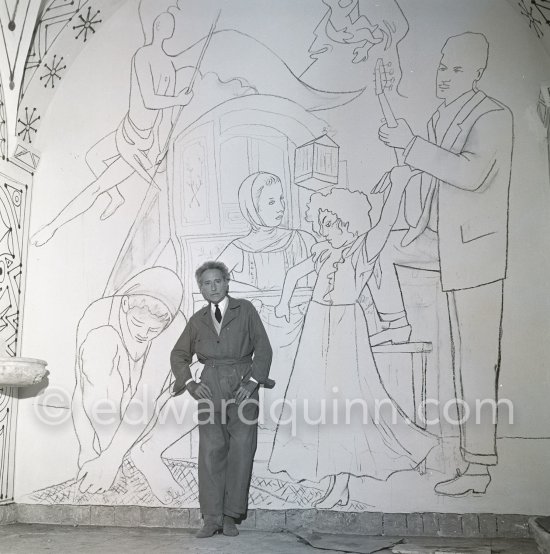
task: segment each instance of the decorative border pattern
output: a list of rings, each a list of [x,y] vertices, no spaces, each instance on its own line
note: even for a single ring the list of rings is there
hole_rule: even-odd
[[[23,88],[23,95],[34,75],[45,59],[51,47],[67,26],[75,17],[77,14],[90,0],[52,0],[43,11],[42,16],[38,22],[35,29],[35,35],[25,65],[25,82]]]
[[[49,0],[40,15],[34,28],[34,34],[25,63],[25,68],[21,90],[21,98],[18,108],[17,135],[28,143],[32,143],[42,121],[40,115],[46,113],[49,104],[59,84],[66,74],[71,64],[83,47],[93,39],[99,26],[118,8],[123,0]]]
[[[40,158],[36,153],[32,151],[26,146],[19,142],[16,147],[16,149],[11,159],[11,160],[22,168],[32,173],[36,172]]]
[[[0,174],[0,357],[16,357],[19,331],[22,283],[25,269],[24,260],[26,240],[24,219],[27,212],[28,185]],[[16,421],[15,414],[17,393],[15,388],[0,386],[0,502],[13,500],[14,493],[13,489]]]
[[[5,107],[5,100],[3,88],[1,81],[0,82],[0,157],[4,160],[6,159],[7,151],[7,121]]]
[[[518,4],[521,13],[528,21],[530,28],[534,30],[538,38],[543,38],[545,33],[546,27],[550,27],[550,0],[521,0]]]

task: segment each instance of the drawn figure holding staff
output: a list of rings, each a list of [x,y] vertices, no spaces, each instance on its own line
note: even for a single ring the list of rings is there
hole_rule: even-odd
[[[129,109],[118,128],[95,144],[86,155],[86,160],[96,179],[67,204],[53,220],[34,234],[30,241],[36,246],[41,246],[50,240],[59,228],[91,208],[101,194],[106,194],[110,201],[100,216],[102,220],[111,217],[124,202],[124,198],[117,187],[136,172],[148,183],[155,184],[155,177],[166,154],[166,145],[176,118],[172,108],[187,106],[193,97],[192,85],[176,92],[177,56],[167,55],[162,44],[173,36],[175,27],[174,15],[164,11],[154,20],[152,41],[137,50],[132,59],[129,104]]]

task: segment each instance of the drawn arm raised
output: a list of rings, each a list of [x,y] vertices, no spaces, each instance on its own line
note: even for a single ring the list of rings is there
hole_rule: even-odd
[[[406,166],[397,166],[383,176],[381,181],[391,181],[391,188],[389,194],[386,199],[382,209],[379,221],[370,230],[367,234],[366,241],[366,249],[369,262],[373,260],[381,251],[387,240],[390,232],[397,218],[403,193],[411,177],[419,173],[418,171],[413,171],[410,167]],[[383,187],[384,189],[388,186],[384,183]]]

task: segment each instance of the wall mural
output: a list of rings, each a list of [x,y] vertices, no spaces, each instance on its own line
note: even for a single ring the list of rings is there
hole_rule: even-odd
[[[24,238],[25,220],[28,199],[27,185],[0,173],[0,333],[0,356],[7,357],[17,356],[19,333],[21,292],[26,268],[23,263],[26,259],[26,235]],[[0,501],[13,499],[13,485],[15,453],[15,399],[18,391],[10,387],[0,387]]]
[[[550,26],[550,2],[547,0],[531,0],[528,2],[525,0],[519,0],[518,5],[522,15],[527,19],[530,28],[534,30],[538,38],[542,38],[545,34],[547,26]]]
[[[22,287],[26,270],[26,254],[27,238],[26,233],[28,198],[27,185],[0,172],[0,356],[15,356],[18,350],[18,346]],[[35,13],[30,1],[16,1],[6,0],[0,7],[0,29],[1,43],[0,66],[0,158],[3,163],[10,154],[18,161],[19,153],[9,151],[8,138],[13,132],[11,122],[15,117],[8,119],[8,113],[16,106],[26,53],[27,37],[27,30],[32,31],[32,23]],[[16,405],[17,390],[10,387],[0,387],[0,502],[13,500],[14,492]],[[34,123],[31,117],[29,121],[28,133]],[[12,169],[6,164],[8,172]]]
[[[105,18],[112,14],[121,5],[121,0],[70,0],[49,0],[44,5],[38,16],[33,37],[26,60],[20,99],[18,106],[17,135],[26,142],[32,144],[39,129],[43,115],[57,88],[83,44],[90,40],[96,33]]]
[[[230,294],[249,298],[258,310],[275,349],[271,375],[277,387],[261,392],[263,415],[251,488],[251,507],[369,510],[368,497],[350,494],[352,480],[390,481],[398,471],[426,480],[431,467],[441,472],[433,492],[444,497],[486,494],[497,462],[496,424],[488,420],[477,426],[461,425],[459,454],[448,447],[445,427],[426,426],[426,394],[437,392],[436,375],[445,358],[452,369],[451,383],[457,400],[475,403],[477,397],[496,399],[501,347],[504,282],[507,270],[509,193],[514,136],[512,112],[506,105],[482,92],[489,45],[483,33],[466,32],[447,37],[436,49],[442,53],[424,90],[441,104],[422,130],[397,109],[402,73],[407,71],[398,49],[410,27],[398,1],[322,0],[324,17],[312,26],[308,65],[299,69],[252,35],[225,25],[223,12],[214,11],[211,26],[199,41],[168,53],[164,42],[178,36],[185,1],[162,11],[143,1],[137,13],[146,39],[128,62],[128,111],[84,153],[91,175],[67,203],[60,203],[52,220],[39,222],[31,241],[36,250],[58,240],[102,197],[106,200],[99,220],[113,218],[127,199],[121,185],[133,175],[143,180],[147,190],[102,292],[82,310],[76,334],[74,388],[70,408],[79,451],[73,478],[31,492],[26,501],[49,504],[164,505],[179,507],[198,506],[196,403],[188,394],[170,396],[171,374],[154,371],[167,365],[170,347],[202,300],[193,276],[196,265],[216,257],[228,264],[232,277]],[[331,123],[332,114],[367,98],[373,110],[369,129],[389,163],[366,190],[348,182],[349,159]],[[285,402],[318,404],[348,397],[363,399],[370,407],[381,398],[394,408],[397,422],[384,417],[375,426],[373,410],[344,428],[317,426],[291,427]],[[60,51],[49,57],[50,45],[39,56],[49,64],[39,78],[46,89],[54,88],[68,66]],[[91,414],[98,399],[116,401],[117,421],[99,426]],[[104,18],[92,5],[81,1],[75,9],[93,41],[94,25]],[[137,424],[131,422],[136,405],[146,406],[149,417]],[[16,213],[14,196],[6,189],[6,202],[11,216]],[[421,277],[413,283],[405,270],[420,271]],[[5,267],[11,283],[17,264]],[[28,60],[30,70],[41,38]],[[487,306],[480,320],[479,305]],[[53,1],[43,18],[55,9]]]
[[[4,92],[3,91],[2,83],[0,81],[0,157],[4,160],[6,159],[7,149],[7,134],[5,106]]]

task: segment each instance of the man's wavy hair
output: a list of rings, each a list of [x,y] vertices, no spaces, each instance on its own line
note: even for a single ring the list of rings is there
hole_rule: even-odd
[[[311,196],[305,216],[306,220],[312,222],[315,232],[322,235],[319,217],[320,211],[327,211],[333,213],[340,221],[343,226],[350,232],[358,236],[368,232],[371,228],[371,222],[369,214],[371,210],[371,205],[367,197],[364,193],[357,191],[353,191],[343,188],[332,188],[329,192],[324,194],[320,192],[315,193]]]
[[[195,275],[196,280],[200,289],[201,286],[202,274],[208,270],[215,269],[221,271],[223,277],[226,282],[230,282],[230,275],[229,271],[227,267],[223,262],[219,261],[210,260],[205,262],[196,270]]]

